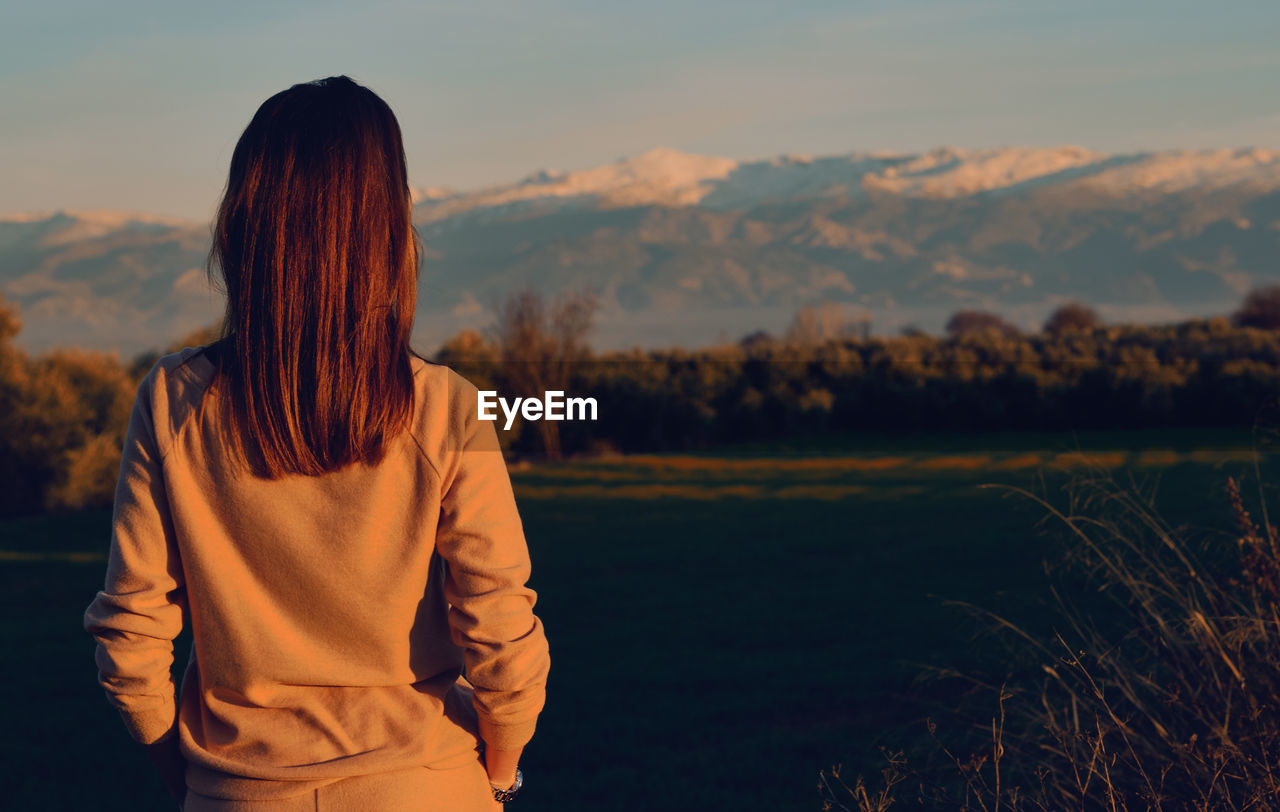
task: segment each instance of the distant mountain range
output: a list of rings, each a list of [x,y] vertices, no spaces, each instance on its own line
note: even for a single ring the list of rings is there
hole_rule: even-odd
[[[860,152],[828,157],[784,156],[750,163],[660,149],[576,173],[542,170],[514,183],[471,191],[425,188],[415,193],[415,220],[426,246],[415,335],[419,350],[430,351],[460,327],[482,325],[496,296],[529,284],[549,292],[588,286],[602,299],[595,346],[702,344],[759,329],[781,330],[800,305],[840,301],[850,318],[870,317],[873,332],[888,333],[908,324],[934,332],[959,307],[995,310],[1028,328],[1064,299],[1084,299],[1111,320],[1156,321],[1228,312],[1252,286],[1280,281],[1280,150],[1254,149],[1105,154],[1077,147],[968,150],[943,147],[923,154]],[[146,215],[66,211],[0,216],[0,293],[21,305],[25,327],[19,341],[33,351],[67,344],[118,350],[123,357],[160,346],[219,317],[222,301],[203,281],[209,225]]]

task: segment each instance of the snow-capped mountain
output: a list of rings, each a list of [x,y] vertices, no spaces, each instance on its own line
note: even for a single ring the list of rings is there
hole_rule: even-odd
[[[873,330],[887,332],[907,323],[935,331],[958,307],[992,308],[1029,327],[1064,298],[1081,298],[1114,319],[1157,320],[1225,312],[1253,285],[1280,280],[1280,150],[1252,148],[1111,155],[1071,146],[1055,148],[937,149],[921,154],[862,152],[823,157],[789,155],[751,162],[660,149],[581,171],[540,170],[512,184],[467,191],[425,187],[415,193],[415,220],[427,248],[415,334],[424,352],[461,327],[480,325],[496,296],[527,283],[549,291],[590,286],[604,305],[597,345],[700,343],[761,328],[778,329],[804,304],[835,300],[873,319]],[[67,343],[118,349],[124,355],[157,346],[217,318],[221,300],[203,282],[208,224],[110,212],[0,216],[0,293],[21,305],[26,326],[19,340],[34,350]]]
[[[17,341],[33,351],[64,345],[119,351],[123,357],[160,346],[219,318],[223,301],[207,286],[204,265],[209,245],[209,225],[142,214],[106,211],[87,212],[63,211],[55,213],[0,216],[0,294],[20,306],[23,329]]]
[[[612,207],[644,205],[695,206],[716,210],[751,208],[761,204],[838,197],[857,199],[879,192],[914,198],[951,198],[983,194],[1009,194],[1046,184],[1069,186],[1122,195],[1143,192],[1167,194],[1193,189],[1218,189],[1249,184],[1274,188],[1280,184],[1280,150],[1251,149],[1160,152],[1114,156],[1074,146],[1055,148],[1007,148],[970,150],[942,147],[923,154],[860,152],[821,158],[793,155],[752,162],[701,156],[661,148],[607,165],[576,172],[542,170],[514,184],[465,193],[426,188],[417,196],[420,221],[430,221],[468,210],[498,207],[539,200],[588,198]]]

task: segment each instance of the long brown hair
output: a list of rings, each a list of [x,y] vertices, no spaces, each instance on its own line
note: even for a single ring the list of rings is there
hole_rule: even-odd
[[[228,391],[232,426],[226,434],[233,451],[259,475],[274,479],[286,474],[318,475],[358,461],[375,464],[385,456],[386,444],[402,430],[415,409],[410,337],[415,312],[421,244],[411,222],[412,204],[400,127],[390,107],[374,93],[343,75],[292,86],[263,102],[234,148],[227,185],[216,218],[207,269],[212,282],[216,265],[225,285],[226,309],[219,339],[207,351]]]

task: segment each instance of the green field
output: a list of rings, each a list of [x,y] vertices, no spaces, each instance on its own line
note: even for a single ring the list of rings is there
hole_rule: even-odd
[[[939,716],[957,701],[959,682],[917,683],[924,666],[996,669],[989,648],[972,644],[976,623],[945,599],[969,600],[1032,624],[1050,622],[1042,561],[1058,542],[1035,528],[1045,509],[988,483],[1002,483],[1041,492],[1060,505],[1068,478],[1099,462],[1121,480],[1159,484],[1155,504],[1170,522],[1231,530],[1223,484],[1228,474],[1243,478],[1246,497],[1256,500],[1257,486],[1249,432],[1125,432],[1071,435],[847,436],[697,455],[609,458],[512,470],[533,559],[532,581],[553,654],[547,706],[525,758],[526,791],[512,809],[817,810],[819,770],[842,762],[845,776],[879,770],[879,745],[908,750],[923,738],[925,715]],[[92,640],[80,629],[81,614],[102,582],[110,512],[90,512],[0,522],[0,562],[6,734],[1,740],[8,809],[165,809],[161,786],[95,683]]]

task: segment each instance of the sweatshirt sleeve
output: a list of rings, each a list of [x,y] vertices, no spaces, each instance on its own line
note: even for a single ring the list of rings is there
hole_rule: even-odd
[[[449,620],[453,641],[464,650],[468,681],[474,686],[473,703],[477,713],[480,736],[491,748],[514,749],[524,746],[534,735],[536,719],[545,703],[545,686],[549,669],[549,650],[542,623],[532,610],[537,594],[525,585],[531,575],[531,562],[507,469],[492,421],[478,421],[474,386],[462,386],[463,398],[470,396],[461,433],[450,442],[457,448],[456,465],[442,497],[437,549],[446,562],[445,595],[450,605]]]
[[[120,712],[131,737],[146,745],[168,737],[176,727],[175,688],[171,671],[174,640],[182,629],[186,591],[161,471],[161,455],[154,426],[150,393],[155,379],[155,370],[139,386],[123,448],[121,465],[115,493],[112,530],[105,585],[84,613],[84,627],[97,641],[95,656],[101,684],[109,700]]]

